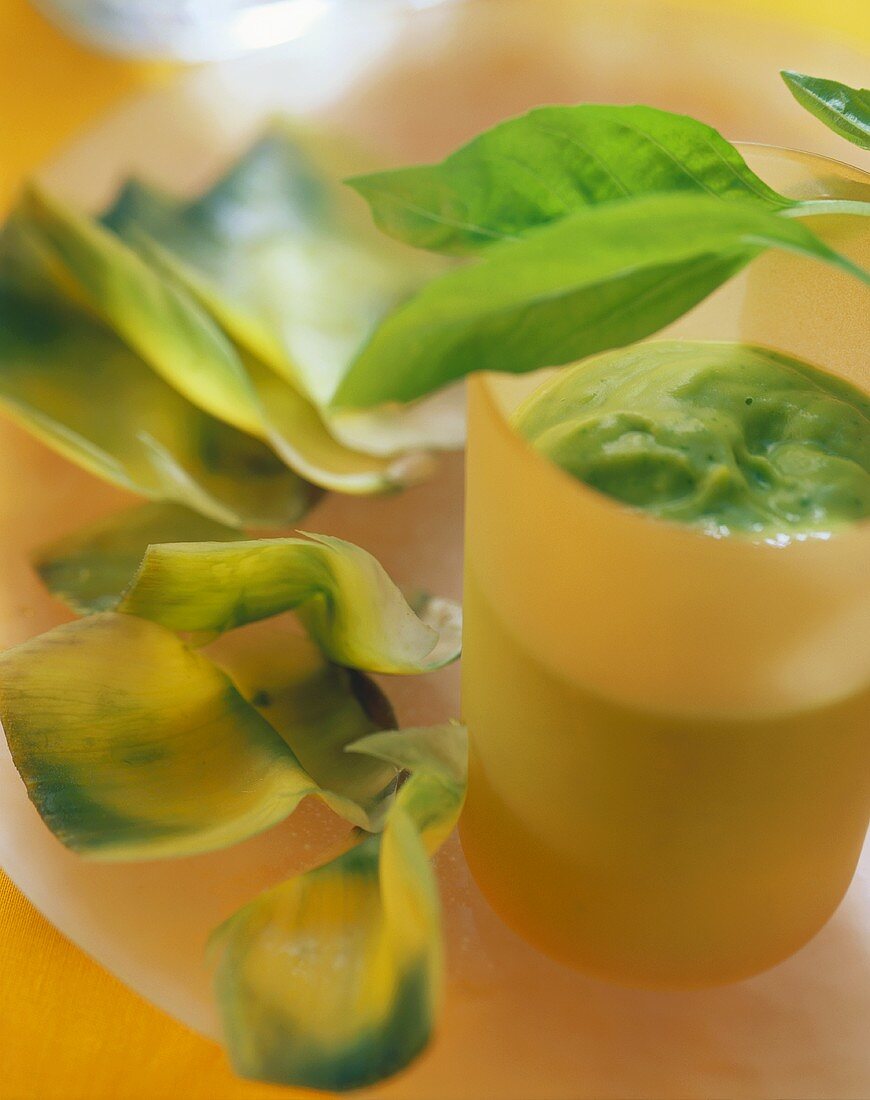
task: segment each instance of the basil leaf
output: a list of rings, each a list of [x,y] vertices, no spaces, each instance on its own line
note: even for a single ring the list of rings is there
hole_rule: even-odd
[[[493,127],[439,163],[355,177],[347,181],[370,203],[377,225],[391,236],[424,249],[453,254],[473,253],[499,240],[517,237],[531,228],[564,218],[580,208],[636,196],[664,192],[707,194],[727,200],[754,202],[773,211],[792,205],[751,172],[739,152],[714,129],[694,119],[645,106],[581,105],[539,108]]]
[[[815,77],[783,69],[781,76],[797,102],[840,136],[866,150],[870,149],[870,89],[857,89],[834,80]]]
[[[870,282],[870,276],[833,251],[802,225],[761,208],[699,195],[655,195],[583,209],[554,224],[532,231],[520,240],[492,246],[479,263],[453,271],[429,284],[416,298],[387,318],[351,368],[336,396],[337,405],[364,407],[391,400],[409,401],[477,370],[521,372],[565,363],[648,336],[686,312],[765,247],[777,247],[821,259]]]

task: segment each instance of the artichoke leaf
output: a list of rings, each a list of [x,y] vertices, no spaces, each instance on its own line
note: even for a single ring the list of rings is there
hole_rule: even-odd
[[[461,610],[452,600],[428,599],[418,616],[374,557],[361,548],[338,538],[313,534],[303,538],[285,538],[229,543],[166,544],[149,546],[134,581],[118,605],[119,611],[153,620],[170,629],[212,636],[292,609],[326,655],[335,663],[373,672],[409,674],[431,671],[457,659],[461,643]]]
[[[320,409],[295,386],[242,346],[237,351],[259,402],[260,414],[260,435],[289,466],[303,477],[324,489],[356,495],[387,492],[409,486],[425,479],[434,470],[434,460],[427,452],[414,451],[418,440],[411,435],[407,440],[407,453],[378,455],[353,448],[352,442],[344,443]],[[141,253],[170,281],[174,281],[209,309],[211,296],[199,277],[185,267],[173,255],[137,231],[132,237]],[[346,420],[352,429],[356,417],[352,415],[336,418],[343,426]]]
[[[370,683],[327,663],[308,639],[287,637],[278,651],[270,634],[243,632],[212,661],[157,624],[125,615],[102,613],[57,628],[0,656],[0,713],[13,759],[44,822],[66,846],[93,860],[134,860],[187,856],[235,844],[286,819],[306,795],[316,795],[355,826],[371,829],[379,824],[393,785],[396,767],[382,760],[354,764],[342,747],[391,717],[389,705]],[[300,754],[313,765],[317,779],[300,764]]]
[[[377,735],[362,740],[356,751],[397,755],[397,759],[414,759],[419,768],[400,790],[381,835],[371,837],[327,864],[268,891],[240,911],[215,933],[211,947],[216,966],[215,983],[227,1047],[237,1072],[247,1077],[292,1086],[343,1091],[376,1083],[407,1066],[428,1045],[438,1017],[443,985],[443,955],[437,887],[428,856],[454,827],[465,793],[465,732],[460,726],[448,726],[429,731]],[[426,761],[426,749],[440,740],[453,742],[438,749],[435,761]],[[397,743],[407,736],[411,747],[407,754]],[[456,772],[444,767],[445,758],[457,761]]]
[[[342,142],[276,125],[204,194],[191,200],[174,198],[132,179],[103,217],[103,223],[138,250],[154,258],[162,253],[186,287],[240,346],[294,387],[298,396],[315,408],[326,432],[349,449],[387,458],[412,450],[455,449],[464,441],[464,411],[461,390],[404,408],[388,407],[365,413],[334,412],[328,406],[346,370],[380,321],[443,268],[443,262],[391,241],[371,225],[362,202],[340,183],[343,177],[369,167],[365,157]]]
[[[204,411],[270,445],[294,471],[322,488],[360,494],[388,491],[422,479],[431,471],[432,461],[421,454],[390,458],[361,453],[337,441],[311,400],[263,364],[257,355],[236,346],[227,334],[231,327],[222,313],[212,318],[210,311],[214,298],[200,275],[190,271],[165,248],[153,242],[138,226],[130,227],[126,239],[33,186],[23,195],[17,214],[49,258],[55,277],[90,311],[99,317],[168,384]],[[207,226],[197,220],[198,232],[208,238]],[[270,285],[260,287],[260,295],[273,293]],[[334,296],[338,291],[322,286],[322,292]],[[244,210],[234,214],[245,221]]]
[[[59,278],[169,384],[205,411],[271,445],[293,470],[324,488],[359,493],[384,491],[427,473],[429,465],[401,464],[356,453],[336,441],[311,403],[252,356],[243,357],[206,310],[211,300],[198,279],[185,279],[182,266],[146,238],[137,251],[111,231],[33,187],[24,196],[17,215],[39,241]]]
[[[413,823],[430,855],[435,853],[455,827],[463,803],[467,779],[468,737],[463,726],[452,723],[443,725],[376,732],[346,746],[345,753],[359,754],[391,764],[400,771],[409,771],[412,778],[402,787],[400,795],[401,807]]]
[[[354,755],[344,750],[364,734],[395,727],[396,721],[392,706],[380,689],[361,672],[327,662],[320,649],[284,616],[251,624],[224,635],[202,652],[228,675],[242,695],[276,730],[321,790],[320,796],[336,813],[369,829],[379,828],[390,801],[400,766],[381,757]],[[363,823],[354,811],[355,805],[366,813]]]
[[[137,245],[145,237],[164,249],[183,266],[212,313],[239,343],[305,389],[305,377],[287,355],[284,337],[284,288],[273,290],[274,257],[284,243],[294,237],[309,240],[341,236],[343,229],[364,229],[367,219],[337,181],[366,161],[347,141],[277,122],[225,170],[224,174],[197,197],[177,197],[134,178],[127,181],[100,220],[121,238]]]
[[[113,233],[83,213],[74,210],[32,183],[24,192],[15,213],[44,250],[58,276],[74,295],[109,326],[136,354],[172,386],[205,411],[243,431],[257,436],[262,422],[258,399],[234,349],[211,319],[185,292],[166,280]]]
[[[135,575],[148,546],[165,542],[198,541],[220,542],[241,540],[245,537],[239,529],[222,524],[178,504],[167,502],[149,502],[111,515],[39,548],[33,556],[34,568],[49,591],[80,615],[113,609]]]
[[[14,761],[44,822],[65,845],[90,858],[124,860],[189,855],[227,846],[274,825],[289,815],[314,784],[277,733],[242,697],[225,675],[160,625],[105,612],[61,627],[0,655],[3,724]]]
[[[229,526],[286,526],[304,515],[316,498],[316,491],[261,442],[200,410],[150,369],[115,334],[67,294],[57,282],[51,259],[20,218],[13,217],[0,238],[0,405],[9,416],[56,451],[96,476],[153,500],[174,501]]]
[[[114,609],[158,622],[173,630],[214,637],[233,628],[294,610],[322,650],[337,663],[370,671],[411,673],[430,671],[455,659],[460,649],[461,611],[456,602],[417,592],[406,599],[373,556],[355,545],[327,536],[310,535],[305,538],[246,540],[240,531],[219,525],[174,505],[147,505],[116,514],[41,549],[34,556],[35,567],[51,592],[81,614]],[[198,536],[200,541],[181,544],[177,539]],[[391,725],[385,713],[381,726]]]

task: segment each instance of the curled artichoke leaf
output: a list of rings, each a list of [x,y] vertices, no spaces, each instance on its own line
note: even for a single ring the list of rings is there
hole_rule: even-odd
[[[415,763],[416,768],[390,808],[382,835],[369,837],[327,864],[269,890],[240,911],[214,934],[211,949],[216,968],[215,983],[227,1047],[236,1070],[244,1076],[285,1085],[342,1091],[373,1084],[405,1068],[430,1042],[438,1015],[444,980],[439,898],[429,856],[453,829],[465,792],[465,730],[451,726],[373,735],[355,746],[355,752]]]
[[[0,715],[14,762],[42,819],[63,844],[92,860],[137,860],[188,856],[230,846],[285,820],[304,797],[314,794],[358,828],[378,828],[393,790],[396,767],[385,761],[355,761],[342,747],[389,721],[392,711],[375,687],[358,675],[328,663],[310,641],[264,623],[220,644],[213,655],[194,650],[166,628],[143,619],[106,612],[64,625],[0,655]]]
[[[32,565],[49,591],[79,615],[115,609],[123,592],[130,584],[149,545],[170,542],[205,541],[212,542],[237,541],[245,537],[240,529],[220,523],[181,505],[168,502],[149,502],[112,514],[63,536],[37,549],[32,556]]]
[[[228,526],[285,526],[298,520],[312,505],[319,492],[287,466],[261,441],[208,414],[169,385],[70,291],[40,236],[16,213],[0,235],[0,405],[10,417],[57,452],[98,477],[152,500],[175,502]]]
[[[366,671],[393,674],[415,674],[434,670],[458,658],[461,645],[461,609],[452,600],[427,599],[417,615],[376,558],[363,549],[341,539],[323,535],[309,535],[304,538],[280,538],[228,543],[165,544],[149,546],[136,577],[118,605],[119,611],[149,619],[173,630],[212,636],[292,609],[330,661]]]
[[[330,410],[330,402],[348,367],[381,320],[444,268],[444,262],[389,239],[373,227],[363,203],[340,182],[347,176],[372,166],[371,159],[345,139],[277,122],[205,192],[191,199],[176,198],[135,179],[129,180],[110,209],[103,214],[104,223],[136,249],[169,268],[242,349],[283,378],[316,413],[320,424],[337,445],[386,460],[414,451],[457,449],[464,443],[464,399],[460,388],[422,402],[359,412]]]

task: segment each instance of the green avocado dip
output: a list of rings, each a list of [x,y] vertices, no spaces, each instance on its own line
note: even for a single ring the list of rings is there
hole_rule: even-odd
[[[698,525],[717,535],[734,532],[821,533],[870,516],[870,398],[857,388],[809,364],[763,348],[738,344],[664,341],[641,344],[590,359],[562,371],[530,395],[515,413],[515,427],[537,450],[584,483],[623,502],[669,520]]]

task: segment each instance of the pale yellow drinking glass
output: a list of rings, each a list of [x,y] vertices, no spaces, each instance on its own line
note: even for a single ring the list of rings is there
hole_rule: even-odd
[[[829,919],[852,879],[870,816],[870,522],[859,523],[826,537],[765,539],[744,535],[718,538],[629,509],[578,482],[531,449],[510,427],[509,413],[539,379],[487,375],[470,383],[463,706],[471,737],[469,794],[461,829],[463,847],[478,883],[502,917],[543,951],[593,974],[622,982],[663,987],[701,986],[747,977],[791,955]],[[798,256],[770,253],[670,330],[667,336],[754,342],[792,353],[868,389],[868,292],[855,280]],[[771,185],[794,197],[869,197],[870,177],[829,160],[760,147],[746,147],[748,163]],[[870,234],[865,218],[840,217],[809,222],[829,242],[865,265],[870,264]]]

